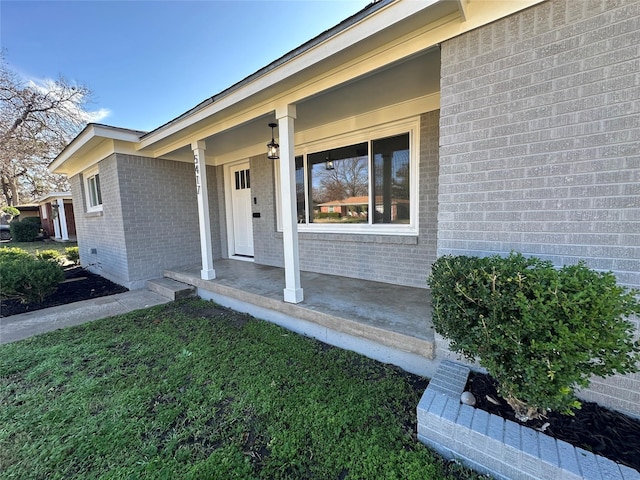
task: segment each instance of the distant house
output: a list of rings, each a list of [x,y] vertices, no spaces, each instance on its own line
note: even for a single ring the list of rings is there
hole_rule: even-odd
[[[70,192],[54,192],[40,198],[37,201],[42,227],[48,237],[55,240],[63,241],[76,240],[76,235],[75,216],[73,206],[72,197]]]
[[[38,204],[22,204],[15,206],[20,213],[15,219],[19,221],[29,217],[38,217],[39,213]]]
[[[356,196],[322,203],[317,205],[320,214],[337,214],[337,219],[352,219],[365,222],[367,221],[370,203],[369,196]],[[396,198],[390,197],[386,199],[379,195],[375,197],[374,210],[375,214],[380,221],[387,211],[389,217],[388,223],[404,223],[409,220],[409,213],[410,203],[408,199],[404,198]]]
[[[281,299],[289,303],[305,302],[300,270],[422,288],[434,260],[443,254],[505,254],[513,250],[547,259],[559,266],[584,260],[593,268],[613,271],[622,285],[640,286],[640,1],[617,2],[549,0],[507,0],[494,2],[475,0],[384,0],[373,3],[343,22],[149,133],[96,124],[88,125],[50,165],[51,171],[69,176],[82,265],[101,265],[101,274],[129,288],[138,288],[167,269],[198,263],[202,279],[213,279],[218,259],[240,260],[284,268],[286,283]],[[599,384],[594,399],[640,415],[640,376],[630,376]],[[315,221],[314,214],[334,210],[342,217],[357,214],[357,222]],[[267,159],[266,145],[271,139],[273,122],[280,159]],[[341,166],[353,173],[323,173]],[[358,194],[331,195],[342,188]],[[347,181],[357,181],[356,189],[345,189]],[[438,355],[446,355],[446,345],[438,344]]]

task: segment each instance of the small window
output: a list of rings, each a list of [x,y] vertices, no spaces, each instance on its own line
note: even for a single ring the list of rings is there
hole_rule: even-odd
[[[86,199],[87,211],[89,212],[102,210],[102,201],[100,179],[97,169],[84,173],[86,190]]]

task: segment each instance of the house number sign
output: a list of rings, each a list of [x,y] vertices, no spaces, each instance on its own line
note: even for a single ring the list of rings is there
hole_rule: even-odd
[[[194,154],[194,161],[195,171],[196,185],[197,193],[199,196],[201,189],[201,184],[199,168],[199,159],[197,154]]]

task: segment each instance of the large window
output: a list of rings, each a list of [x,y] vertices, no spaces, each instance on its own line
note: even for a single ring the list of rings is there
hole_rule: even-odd
[[[86,204],[88,213],[89,212],[102,210],[102,200],[99,174],[97,169],[93,169],[84,173],[85,183]]]
[[[381,128],[360,134],[333,140],[334,145],[324,149],[313,144],[304,148],[307,152],[295,158],[296,197],[298,222],[300,231],[352,232],[359,233],[417,233],[417,148],[416,142],[417,125],[413,123],[389,128]]]

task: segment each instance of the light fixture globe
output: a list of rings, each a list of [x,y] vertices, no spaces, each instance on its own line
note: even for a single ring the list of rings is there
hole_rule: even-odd
[[[271,141],[267,145],[268,150],[267,153],[267,158],[273,160],[279,159],[279,144],[275,142],[273,130],[278,125],[275,123],[269,123],[268,125],[272,130],[272,137]]]

